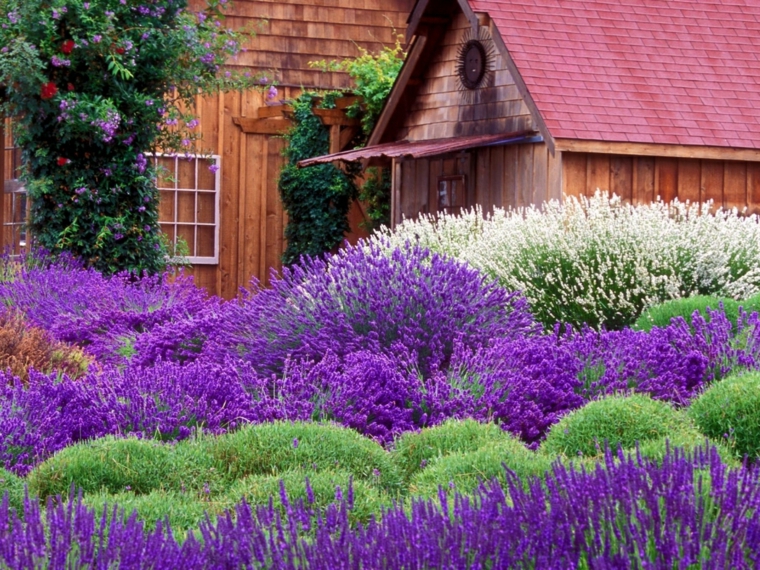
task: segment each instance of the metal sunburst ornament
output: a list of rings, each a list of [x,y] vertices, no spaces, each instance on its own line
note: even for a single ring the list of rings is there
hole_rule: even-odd
[[[494,64],[495,48],[488,29],[481,26],[476,33],[469,29],[464,33],[459,46],[457,61],[457,73],[460,89],[466,93],[491,85],[494,74]]]

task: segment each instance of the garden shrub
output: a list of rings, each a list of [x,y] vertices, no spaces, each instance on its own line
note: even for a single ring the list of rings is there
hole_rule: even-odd
[[[579,329],[585,325],[595,328],[617,329],[633,323],[645,307],[670,299],[695,295],[712,295],[740,299],[756,294],[760,286],[760,227],[755,216],[742,216],[735,212],[721,210],[713,214],[696,204],[658,202],[642,205],[625,204],[620,198],[598,193],[592,198],[567,198],[562,202],[552,201],[538,207],[510,210],[495,209],[485,220],[482,211],[474,210],[458,216],[442,214],[409,220],[373,239],[378,243],[389,239],[391,248],[411,241],[436,252],[450,254],[496,279],[504,288],[524,293],[536,318],[549,328],[558,323],[569,323]]]
[[[236,306],[230,307],[219,323],[207,354],[219,360],[229,356],[240,356],[262,374],[282,374],[286,360],[320,360],[329,350],[340,356],[363,349],[392,355],[400,351],[417,355],[413,364],[423,376],[447,366],[456,341],[467,347],[483,346],[493,337],[514,337],[531,332],[535,327],[524,300],[519,294],[507,292],[466,264],[434,254],[418,247],[404,246],[390,251],[384,245],[360,244],[343,250],[328,259],[304,259],[300,265],[284,270],[282,278],[273,280],[270,288],[264,289],[254,283],[254,292]]]
[[[319,256],[340,245],[350,230],[348,219],[349,208],[358,191],[352,177],[332,163],[321,164],[300,168],[297,162],[313,157],[325,155],[330,152],[330,130],[312,110],[317,94],[306,92],[292,102],[294,126],[284,135],[287,145],[283,151],[287,161],[280,174],[279,187],[283,207],[287,213],[287,224],[284,232],[287,246],[281,258],[284,264],[291,265],[299,261],[302,256]],[[325,97],[320,106],[330,108],[329,101],[334,98]]]
[[[756,548],[760,527],[760,477],[756,469],[729,470],[713,450],[699,450],[689,457],[675,449],[660,464],[631,457],[605,459],[604,468],[579,470],[557,464],[540,480],[527,487],[510,475],[506,486],[498,482],[485,484],[471,497],[444,492],[436,498],[392,506],[376,523],[358,526],[351,523],[347,497],[316,518],[309,505],[293,505],[286,523],[272,505],[253,510],[242,502],[228,515],[201,522],[199,532],[181,543],[167,527],[147,532],[138,518],[119,517],[111,524],[101,524],[103,511],[92,511],[75,498],[40,506],[30,499],[21,518],[0,506],[0,540],[3,565],[9,568],[34,568],[37,554],[56,553],[68,567],[92,566],[94,558],[100,567],[161,568],[167,569],[277,567],[348,569],[449,568],[756,568],[760,559]]]
[[[425,428],[418,432],[407,432],[396,440],[392,457],[407,480],[415,473],[437,458],[455,452],[464,453],[477,450],[487,445],[501,443],[510,438],[503,430],[493,423],[482,423],[471,419],[461,420],[452,419],[433,427]]]
[[[636,443],[669,436],[680,431],[694,430],[685,414],[674,409],[670,404],[651,399],[648,395],[634,394],[627,396],[608,396],[591,402],[567,415],[551,428],[541,447],[543,453],[569,456],[595,457],[603,454],[608,445],[614,452],[619,446],[626,450],[635,447]]]
[[[738,375],[730,376],[709,386],[704,393],[691,403],[688,410],[689,415],[703,434],[718,441],[723,441],[740,460],[746,456],[753,462],[760,454],[760,372],[749,372]]]
[[[93,269],[82,268],[81,263],[68,257],[60,257],[54,261],[41,259],[40,252],[34,252],[22,260],[21,267],[13,280],[0,283],[0,300],[23,315],[31,325],[45,329],[54,339],[83,347],[102,363],[113,362],[124,364],[125,358],[118,355],[119,349],[139,335],[165,324],[181,322],[213,307],[216,299],[209,299],[205,292],[195,286],[191,277],[167,274],[135,281],[127,273],[107,277]]]
[[[222,27],[220,19],[226,0],[208,0],[190,9],[186,0],[155,0],[138,7],[125,0],[70,0],[66,3],[41,0],[8,0],[4,2],[0,41],[5,48],[0,55],[0,82],[7,87],[7,111],[16,118],[15,140],[21,148],[24,166],[21,172],[30,198],[30,225],[36,242],[53,252],[69,251],[103,272],[125,271],[157,273],[167,264],[158,224],[158,196],[154,168],[146,154],[157,148],[184,152],[191,148],[191,131],[198,122],[181,110],[191,108],[197,94],[252,85],[255,79],[234,71],[218,74],[227,57],[239,51],[239,35]]]
[[[17,510],[17,512],[22,512],[25,493],[25,481],[16,475],[0,467],[0,502],[1,504],[7,494],[9,506]]]
[[[721,298],[714,296],[701,296],[696,296],[670,300],[650,307],[643,312],[632,326],[636,330],[650,331],[654,326],[664,328],[669,325],[674,318],[679,317],[683,318],[686,322],[690,322],[695,311],[699,312],[709,322],[710,315],[707,309],[714,311],[722,311],[729,322],[735,325],[739,317],[739,306],[743,303],[727,298]]]
[[[739,463],[730,448],[720,441],[710,440],[703,434],[695,430],[676,431],[669,435],[656,439],[644,440],[640,442],[635,449],[629,449],[627,453],[639,453],[642,457],[653,460],[660,464],[672,450],[678,449],[691,456],[696,452],[710,448],[714,448],[720,456],[722,462],[729,466],[738,467]]]
[[[580,407],[584,401],[580,394],[582,385],[578,377],[581,366],[577,358],[552,335],[519,337],[515,339],[495,338],[488,346],[474,350],[468,350],[458,347],[446,376],[449,391],[460,394],[458,401],[448,395],[452,405],[449,414],[466,415],[483,422],[494,422],[532,447],[536,447],[550,426],[570,410]]]
[[[115,438],[111,436],[67,447],[38,466],[27,477],[30,491],[44,499],[50,496],[67,494],[73,485],[87,494],[101,492],[116,494],[128,491],[138,495],[145,495],[157,490],[180,492],[195,496],[219,492],[223,487],[220,473],[215,469],[211,459],[205,452],[204,447],[191,440],[171,445],[149,440],[130,438]]]
[[[308,471],[343,470],[393,493],[399,492],[401,488],[401,478],[388,453],[378,444],[352,430],[335,425],[298,422],[275,422],[248,426],[222,437],[204,439],[203,443],[219,473],[229,481],[241,479],[250,475],[279,475],[285,472],[300,469]]]
[[[496,479],[502,484],[506,483],[506,468],[514,472],[526,485],[532,477],[542,475],[550,470],[553,459],[529,450],[516,439],[508,439],[500,443],[490,443],[474,451],[462,452],[454,452],[431,461],[426,467],[412,476],[408,486],[410,496],[436,497],[440,488],[466,494],[473,493],[481,483]]]
[[[205,498],[175,490],[160,490],[156,489],[144,494],[138,494],[131,491],[123,491],[118,493],[98,492],[87,493],[83,498],[83,503],[100,516],[104,516],[108,526],[114,523],[114,514],[122,522],[133,516],[144,524],[147,531],[154,531],[160,521],[163,526],[168,522],[176,539],[180,542],[184,541],[189,531],[194,531],[208,517],[213,521],[223,510],[224,504],[219,497]]]
[[[350,510],[349,519],[353,522],[368,523],[371,517],[380,518],[382,508],[389,508],[393,502],[384,493],[366,481],[355,477],[350,472],[338,470],[313,471],[298,469],[284,472],[277,475],[251,475],[239,480],[232,484],[226,494],[228,501],[227,505],[231,509],[243,499],[252,507],[268,505],[271,499],[275,507],[285,514],[291,505],[295,505],[302,501],[305,506],[318,512],[323,511],[330,505],[346,499],[346,504]],[[288,501],[283,503],[283,497]]]
[[[43,373],[55,372],[75,379],[85,374],[92,361],[79,348],[55,341],[41,328],[28,326],[23,317],[14,311],[10,310],[0,314],[0,370],[5,370],[23,382],[28,381],[29,369],[32,368]]]

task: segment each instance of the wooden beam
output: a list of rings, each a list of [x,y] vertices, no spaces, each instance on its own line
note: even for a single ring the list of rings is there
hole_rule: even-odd
[[[288,114],[293,114],[293,108],[288,105],[277,105],[273,106],[265,106],[257,108],[257,118],[267,118],[282,117]]]
[[[342,130],[340,134],[340,141],[339,148],[338,152],[345,150],[348,145],[354,138],[358,133],[359,129],[355,127],[347,127]]]
[[[281,134],[288,130],[293,125],[292,121],[286,118],[279,119],[277,118],[263,118],[241,117],[232,117],[233,123],[240,127],[243,132],[249,134],[265,134],[274,135]]]
[[[556,151],[563,151],[606,154],[684,158],[719,160],[732,160],[756,162],[760,162],[760,150],[735,148],[702,146],[617,142],[591,141],[568,139],[556,139],[555,144]]]
[[[335,99],[335,104],[337,109],[344,110],[361,100],[361,97],[357,96],[346,96]]]
[[[329,126],[333,126],[337,125],[342,126],[359,126],[361,123],[359,119],[353,119],[348,117],[342,109],[324,109],[314,108],[312,111],[315,116],[319,117],[324,125]]]
[[[472,27],[473,37],[478,37],[479,25],[478,17],[474,12],[470,6],[468,0],[458,0],[459,5],[462,11]]]
[[[408,46],[411,42],[413,37],[417,34],[418,28],[430,2],[430,0],[418,0],[407,22],[407,27],[405,41]]]
[[[399,74],[379,116],[367,145],[371,146],[379,143],[382,138],[395,111],[409,83],[413,76],[425,47],[427,40],[427,36],[416,36],[405,61]]]

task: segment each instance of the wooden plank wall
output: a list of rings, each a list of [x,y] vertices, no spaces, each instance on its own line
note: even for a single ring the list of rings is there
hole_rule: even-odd
[[[471,27],[465,16],[460,13],[452,22],[441,43],[440,50],[430,63],[420,86],[419,92],[396,139],[423,140],[471,135],[505,133],[526,130],[534,128],[532,118],[500,53],[494,49],[493,85],[475,90],[461,90],[457,70],[458,52],[463,36]]]
[[[385,45],[393,45],[397,35],[405,32],[407,18],[414,4],[414,0],[265,0],[235,0],[232,9],[227,11],[226,26],[235,29],[253,29],[257,34],[244,46],[244,50],[229,62],[230,66],[265,72],[271,77],[272,73],[278,85],[327,89],[345,89],[351,85],[345,73],[324,73],[309,66],[310,61],[340,59],[359,56],[361,47],[376,52]],[[191,0],[190,5],[197,11],[205,0]]]
[[[246,134],[232,122],[233,117],[256,116],[257,109],[265,105],[265,95],[257,91],[224,93],[198,99],[196,103],[204,136],[196,151],[221,155],[220,244],[218,265],[196,265],[185,271],[194,276],[196,283],[210,292],[226,298],[236,297],[241,287],[248,285],[253,277],[267,284],[271,267],[278,272],[281,267],[280,257],[284,249],[284,228],[287,221],[281,203],[277,184],[284,159],[282,155],[285,140],[275,135]],[[296,97],[300,91],[284,86],[280,91],[281,96],[288,99]]]
[[[494,207],[523,207],[533,204],[539,204],[548,199],[561,199],[561,164],[558,155],[552,155],[544,143],[500,146],[480,148],[467,152],[428,159],[409,160],[401,163],[400,198],[399,217],[414,219],[421,214],[437,213],[437,190],[439,177],[457,174],[465,174],[468,193],[466,207],[471,207],[479,203],[487,213]]]
[[[648,203],[658,196],[666,202],[678,197],[679,201],[701,202],[712,200],[716,207],[747,209],[753,213],[760,213],[760,163],[752,162],[694,159],[688,158],[644,157],[564,152],[562,156],[563,170],[563,193],[570,196],[591,195],[598,189],[607,190],[635,203]]]

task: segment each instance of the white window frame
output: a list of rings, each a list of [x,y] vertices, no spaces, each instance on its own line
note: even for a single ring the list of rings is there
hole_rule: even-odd
[[[173,187],[167,186],[160,186],[157,180],[157,188],[159,192],[159,215],[160,213],[160,201],[163,193],[172,192],[174,201],[173,208],[173,220],[164,220],[159,216],[159,227],[166,226],[171,226],[174,231],[173,243],[176,247],[178,235],[178,228],[184,226],[192,226],[194,230],[194,239],[193,248],[188,256],[183,258],[193,265],[214,265],[219,263],[220,239],[220,206],[221,184],[221,155],[179,154],[153,153],[148,155],[153,163],[154,167],[158,167],[159,159],[174,158],[174,168],[170,175],[173,180]],[[180,192],[192,192],[194,196],[194,222],[178,222],[178,198]],[[197,256],[198,244],[198,227],[213,227],[214,231],[214,256]],[[214,193],[214,223],[204,222],[198,222],[198,194],[209,194]],[[219,167],[214,174],[214,190],[198,189],[198,182],[199,166],[207,161],[209,165],[215,164]],[[194,188],[179,187],[179,161],[189,159],[195,161]]]

